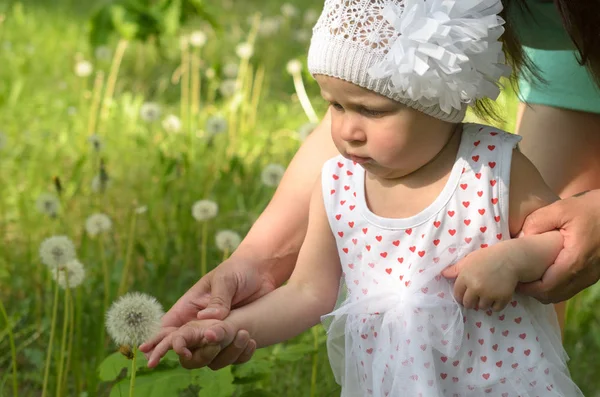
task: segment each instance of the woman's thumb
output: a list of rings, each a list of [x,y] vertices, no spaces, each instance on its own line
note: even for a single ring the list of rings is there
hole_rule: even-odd
[[[208,304],[204,310],[198,312],[197,317],[199,319],[216,319],[223,320],[229,315],[233,298],[237,291],[237,283],[234,277],[213,277],[210,288],[211,294]]]
[[[523,224],[522,231],[525,235],[535,235],[561,228],[563,225],[562,219],[563,209],[563,201],[558,201],[545,207],[540,208],[528,215]]]

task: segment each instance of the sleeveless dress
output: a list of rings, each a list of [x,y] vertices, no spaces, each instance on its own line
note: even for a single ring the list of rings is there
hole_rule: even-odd
[[[443,269],[471,252],[510,238],[508,227],[509,178],[512,152],[521,137],[476,124],[465,124],[457,157],[447,184],[433,203],[417,215],[402,219],[383,218],[371,213],[366,204],[364,190],[365,171],[361,166],[340,156],[330,160],[323,166],[322,183],[325,206],[331,228],[336,239],[343,272],[340,297],[334,311],[322,317],[328,336],[328,354],[336,380],[342,387],[342,397],[386,396],[435,397],[499,396],[503,397],[582,396],[581,392],[570,378],[566,364],[567,356],[562,347],[559,328],[553,308],[528,297],[516,295],[502,312],[467,310],[456,302],[452,293],[453,283],[439,275]]]

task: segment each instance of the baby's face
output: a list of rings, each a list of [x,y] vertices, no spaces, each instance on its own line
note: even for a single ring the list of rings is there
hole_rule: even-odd
[[[331,132],[334,143],[343,156],[360,164],[369,172],[380,178],[393,179],[408,175],[429,162],[443,147],[453,129],[453,125],[423,113],[378,94],[343,80],[317,74],[316,79],[320,87],[323,98],[330,103],[332,118]]]

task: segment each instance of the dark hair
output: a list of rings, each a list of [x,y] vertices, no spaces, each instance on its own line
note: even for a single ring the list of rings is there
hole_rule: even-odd
[[[564,27],[578,52],[578,62],[586,68],[600,88],[600,31],[597,27],[600,20],[600,3],[596,0],[541,0],[548,3],[554,3],[561,18]],[[517,78],[523,73],[527,73],[542,83],[547,83],[542,77],[539,70],[525,54],[515,28],[509,15],[519,12],[524,12],[535,18],[527,5],[527,0],[502,0],[503,8],[501,15],[505,21],[505,31],[502,37],[503,45],[508,64],[512,67],[513,71],[510,81],[514,90],[518,93]],[[473,112],[481,118],[502,121],[502,119],[498,114],[494,102],[488,99],[478,100]]]

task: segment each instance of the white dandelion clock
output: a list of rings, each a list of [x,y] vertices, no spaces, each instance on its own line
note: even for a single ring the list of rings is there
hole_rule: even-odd
[[[143,214],[147,212],[148,208],[147,206],[140,206],[135,209],[135,213],[139,215]]]
[[[63,266],[67,263],[76,258],[75,246],[72,240],[66,236],[53,236],[46,239],[41,243],[39,251],[41,261],[50,268],[53,269],[57,267]]]
[[[52,272],[53,278],[59,285],[62,289],[72,289],[78,287],[82,283],[85,278],[85,269],[82,263],[78,259],[73,259],[65,264],[65,265],[54,268]]]
[[[263,37],[268,37],[272,36],[276,33],[278,32],[280,25],[280,21],[276,18],[271,18],[264,18],[260,26],[259,27],[259,34]]]
[[[311,37],[311,32],[308,30],[299,30],[294,33],[294,37],[297,42],[302,43],[308,43]]]
[[[106,314],[106,328],[110,336],[117,345],[123,345],[135,347],[157,335],[160,330],[161,324],[161,318],[164,313],[161,304],[153,297],[146,294],[134,292],[126,294],[113,303]]]
[[[216,244],[218,249],[224,252],[231,252],[235,250],[239,246],[241,242],[241,236],[234,231],[230,230],[222,230],[217,233],[215,238],[216,240]]]
[[[261,174],[261,179],[263,184],[269,187],[277,187],[282,178],[285,172],[285,167],[279,164],[268,164],[263,170]]]
[[[319,13],[317,10],[313,9],[308,9],[304,14],[304,23],[307,25],[312,25],[316,23],[319,17]]]
[[[202,31],[195,31],[190,34],[189,38],[189,42],[192,47],[200,48],[204,46],[207,42],[207,38],[206,34]]]
[[[93,150],[97,152],[100,152],[104,146],[102,140],[97,134],[92,134],[88,139],[88,141]]]
[[[36,199],[36,207],[39,212],[52,217],[56,217],[60,210],[60,202],[58,198],[54,195],[49,193],[43,193]]]
[[[287,64],[286,69],[289,74],[293,75],[301,73],[302,69],[302,64],[299,60],[295,59],[291,59]]]
[[[252,44],[245,42],[246,43],[241,43],[237,45],[236,49],[236,53],[239,58],[244,59],[248,59],[253,56],[254,50]]]
[[[227,121],[224,117],[220,116],[213,116],[209,117],[206,123],[206,133],[209,138],[222,133],[226,132],[228,127]]]
[[[289,3],[285,3],[281,6],[280,10],[283,16],[288,17],[286,18],[291,18],[295,17],[298,13],[298,11],[295,6]]]
[[[236,77],[238,73],[239,68],[237,64],[232,62],[226,64],[223,68],[223,75],[229,79],[232,79]]]
[[[161,116],[161,106],[156,103],[150,102],[146,102],[141,106],[140,111],[140,116],[143,121],[149,123],[157,121]]]
[[[297,130],[298,138],[302,141],[306,140],[308,137],[314,130],[317,126],[317,123],[309,122],[303,125]]]
[[[96,59],[103,61],[107,61],[111,60],[112,56],[112,53],[110,48],[106,46],[100,46],[96,48],[94,52]]]
[[[219,89],[220,93],[225,97],[229,98],[234,96],[237,90],[237,87],[236,80],[230,79],[232,80],[225,80],[220,84]]]
[[[213,80],[216,76],[216,71],[212,68],[208,68],[205,72],[205,77],[210,80]]]
[[[86,219],[85,226],[87,232],[90,237],[94,237],[102,233],[110,231],[112,227],[112,222],[109,217],[105,214],[101,213],[97,213],[90,216]]]
[[[204,221],[212,219],[216,217],[218,213],[218,204],[210,200],[201,200],[194,203],[192,207],[192,216],[198,221]]]
[[[75,65],[75,72],[76,76],[81,77],[88,77],[92,74],[93,70],[93,66],[89,61],[83,60],[79,60]]]
[[[177,133],[181,131],[182,127],[182,123],[180,119],[175,115],[170,115],[166,116],[162,123],[162,128],[169,133]]]

